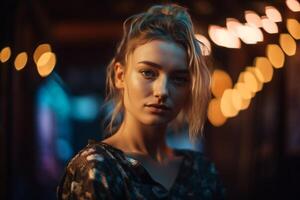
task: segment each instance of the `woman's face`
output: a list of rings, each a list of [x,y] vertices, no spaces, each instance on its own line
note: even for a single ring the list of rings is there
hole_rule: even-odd
[[[145,125],[165,125],[174,119],[181,110],[187,103],[190,95],[189,91],[190,79],[187,64],[186,52],[182,47],[175,43],[166,41],[154,40],[142,45],[138,46],[129,57],[125,72],[121,65],[116,66],[116,84],[118,88],[123,90],[123,94],[125,110],[125,115],[127,119],[136,120]]]

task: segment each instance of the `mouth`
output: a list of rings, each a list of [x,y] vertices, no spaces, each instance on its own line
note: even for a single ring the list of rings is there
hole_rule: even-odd
[[[170,110],[171,110],[170,107],[167,106],[163,104],[151,104],[147,105],[147,107],[151,107],[163,110],[167,110],[165,111]]]
[[[148,107],[150,112],[153,114],[157,114],[162,115],[160,114],[165,114],[171,110],[171,108],[165,105],[161,104],[152,104],[145,106]]]

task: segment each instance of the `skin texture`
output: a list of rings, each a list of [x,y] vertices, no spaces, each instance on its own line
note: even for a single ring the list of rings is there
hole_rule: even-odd
[[[168,123],[172,121],[186,104],[189,96],[189,86],[190,82],[187,67],[186,51],[176,43],[167,41],[154,40],[142,45],[138,46],[129,57],[126,67],[116,62],[115,69],[116,86],[123,93],[123,101],[125,109],[125,117],[118,131],[112,136],[102,141],[122,150],[129,155],[136,158],[142,163],[152,176],[155,179],[163,184],[167,188],[171,186],[177,174],[181,158],[175,155],[172,149],[167,146],[166,141],[166,131]],[[148,106],[151,104],[162,104],[168,106],[169,110],[161,112],[154,108]]]

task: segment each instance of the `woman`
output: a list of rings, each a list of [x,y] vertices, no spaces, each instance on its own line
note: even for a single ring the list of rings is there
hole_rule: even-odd
[[[65,199],[219,199],[223,199],[223,189],[218,178],[214,165],[198,152],[187,150],[171,149],[166,143],[166,133],[168,128],[177,128],[188,122],[190,139],[193,140],[201,133],[206,113],[207,103],[210,97],[209,92],[210,75],[201,55],[199,43],[194,36],[193,26],[190,17],[185,8],[177,5],[165,5],[153,6],[146,12],[129,17],[124,23],[124,35],[115,55],[107,69],[107,101],[113,103],[114,107],[108,129],[111,133],[108,137],[100,142],[90,143],[71,160],[61,183],[58,188],[58,199]]]

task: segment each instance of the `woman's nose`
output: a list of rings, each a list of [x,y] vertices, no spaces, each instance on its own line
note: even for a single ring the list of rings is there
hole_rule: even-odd
[[[156,97],[164,101],[169,95],[168,82],[168,80],[166,76],[164,76],[162,77],[157,79],[154,84],[154,90],[153,92],[155,97]]]

